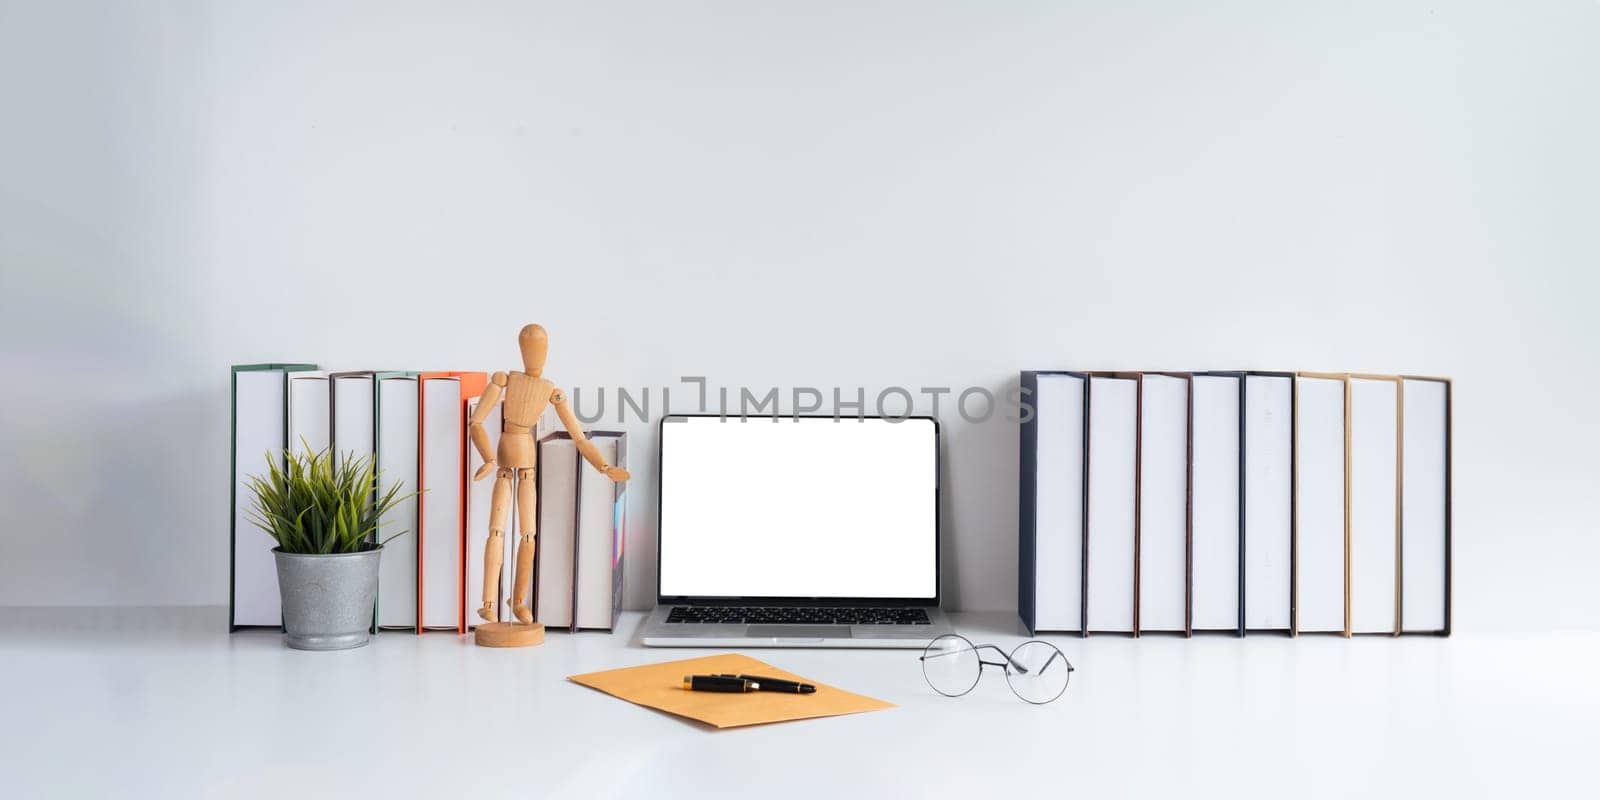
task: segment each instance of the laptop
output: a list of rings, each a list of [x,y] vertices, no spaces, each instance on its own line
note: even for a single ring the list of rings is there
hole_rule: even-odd
[[[952,629],[939,604],[939,427],[934,418],[671,415],[659,422],[657,606],[645,622],[640,639],[646,646],[919,648]]]

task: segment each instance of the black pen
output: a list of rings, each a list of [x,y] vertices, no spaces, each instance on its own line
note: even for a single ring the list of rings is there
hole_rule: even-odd
[[[757,691],[761,689],[760,683],[731,675],[686,675],[683,679],[683,688],[692,691],[735,693],[743,693]]]
[[[801,694],[811,694],[817,692],[814,685],[781,679],[760,676],[721,674],[716,677],[733,678],[755,683],[760,691],[764,691]]]

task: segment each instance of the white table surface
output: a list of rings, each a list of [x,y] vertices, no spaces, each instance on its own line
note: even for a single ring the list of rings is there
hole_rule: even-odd
[[[1100,797],[1596,796],[1591,767],[1600,719],[1600,634],[1460,635],[1449,639],[1221,638],[1053,638],[1079,669],[1065,696],[1048,707],[1022,704],[994,670],[964,699],[943,698],[925,686],[914,651],[745,650],[784,669],[898,704],[881,712],[721,731],[629,704],[564,680],[571,674],[706,654],[714,651],[642,648],[633,643],[642,614],[625,614],[617,634],[551,634],[545,646],[518,650],[485,650],[451,634],[382,634],[369,647],[337,653],[291,652],[274,633],[224,634],[225,609],[0,609],[0,773],[5,796],[297,797],[357,794],[361,797],[962,797]],[[976,641],[1010,646],[1024,637],[1012,617],[957,614],[958,627]]]

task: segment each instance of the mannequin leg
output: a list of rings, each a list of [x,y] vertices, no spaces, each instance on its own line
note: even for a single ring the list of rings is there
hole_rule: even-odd
[[[499,595],[499,584],[504,553],[503,537],[512,501],[512,480],[513,470],[501,467],[497,472],[490,514],[489,535],[484,554],[484,566],[482,596],[482,604],[476,613],[486,621],[497,621],[496,606]]]
[[[519,528],[520,533],[516,557],[513,602],[513,613],[519,622],[527,624],[534,620],[529,606],[532,571],[536,544],[537,500],[536,495],[535,472],[533,468],[517,469],[517,500]]]

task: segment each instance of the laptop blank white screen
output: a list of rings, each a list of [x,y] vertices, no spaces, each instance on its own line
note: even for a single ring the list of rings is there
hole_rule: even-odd
[[[667,597],[934,598],[937,594],[937,434],[931,419],[777,418],[670,417],[661,426],[660,594]]]

